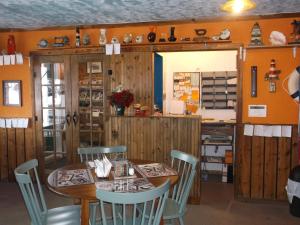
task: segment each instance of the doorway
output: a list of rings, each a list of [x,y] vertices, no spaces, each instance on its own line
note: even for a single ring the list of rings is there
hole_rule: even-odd
[[[163,82],[162,93],[162,110],[164,115],[172,115],[170,114],[201,116],[202,118],[201,135],[198,140],[202,143],[199,152],[201,164],[199,175],[201,179],[201,196],[211,195],[219,190],[223,190],[223,194],[230,198],[233,198],[234,188],[234,181],[235,135],[236,131],[235,126],[238,117],[241,112],[238,109],[238,87],[239,74],[238,65],[238,50],[218,50],[214,51],[165,52],[156,53],[161,57]],[[155,77],[160,75],[155,73]],[[156,61],[155,64],[154,62],[156,72]]]

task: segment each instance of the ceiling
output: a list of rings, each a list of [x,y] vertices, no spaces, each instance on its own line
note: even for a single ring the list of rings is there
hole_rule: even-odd
[[[36,29],[63,26],[94,25],[134,23],[162,21],[189,20],[200,20],[210,18],[223,17],[229,14],[220,11],[220,6],[227,0],[132,0],[6,0],[0,2],[0,29]],[[300,13],[300,0],[253,0],[258,4],[256,8],[243,14],[244,16],[267,15],[286,13]]]

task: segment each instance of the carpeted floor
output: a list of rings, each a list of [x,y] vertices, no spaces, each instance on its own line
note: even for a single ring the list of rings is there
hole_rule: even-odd
[[[233,188],[231,184],[213,183],[204,183],[202,187],[202,194],[201,205],[188,205],[188,210],[185,219],[185,225],[300,225],[300,218],[297,218],[290,215],[288,209],[288,204],[285,202],[271,202],[265,203],[243,202],[233,200]],[[16,184],[0,183],[0,225],[30,225],[29,218],[26,211],[21,194]],[[72,200],[67,198],[61,197],[46,190],[45,192],[47,204],[49,208],[55,207],[67,204],[72,204]]]

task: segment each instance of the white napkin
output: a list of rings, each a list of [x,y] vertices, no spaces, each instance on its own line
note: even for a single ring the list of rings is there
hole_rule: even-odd
[[[108,160],[106,156],[104,156],[102,160],[94,160],[95,166],[96,166],[95,171],[95,172],[98,178],[99,177],[108,177],[109,174],[112,166],[111,162]]]

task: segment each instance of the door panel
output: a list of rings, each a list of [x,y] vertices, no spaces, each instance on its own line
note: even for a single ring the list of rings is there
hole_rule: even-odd
[[[71,104],[69,96],[71,96],[71,89],[70,82],[67,82],[67,78],[66,73],[69,69],[69,62],[65,57],[59,56],[51,56],[47,57],[43,57],[35,58],[34,63],[35,85],[35,110],[37,121],[36,125],[37,131],[37,143],[41,164],[46,174],[57,168],[67,164],[70,160],[68,153],[68,149],[70,148],[71,136],[67,135],[68,131],[70,128],[66,120],[66,116]]]

